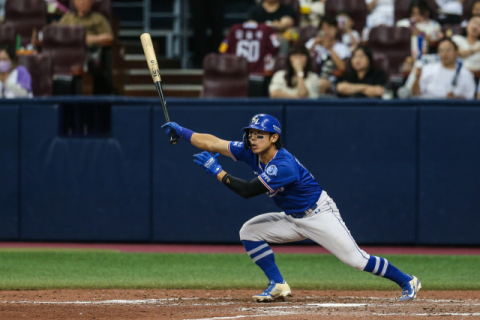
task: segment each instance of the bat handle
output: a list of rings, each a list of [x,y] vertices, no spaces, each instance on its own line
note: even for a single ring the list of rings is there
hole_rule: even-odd
[[[175,145],[176,145],[178,141],[178,137],[177,136],[174,132],[170,132],[170,144]]]

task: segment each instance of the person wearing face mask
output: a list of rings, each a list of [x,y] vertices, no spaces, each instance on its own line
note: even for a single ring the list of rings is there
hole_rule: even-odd
[[[17,65],[17,59],[13,47],[7,46],[0,46],[0,93],[2,98],[20,98],[33,97],[31,86],[31,75],[25,67]]]

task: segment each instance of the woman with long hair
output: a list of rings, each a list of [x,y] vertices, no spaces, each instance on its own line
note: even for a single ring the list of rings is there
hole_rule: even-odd
[[[302,45],[299,45],[292,47],[287,58],[287,66],[286,70],[281,70],[275,73],[269,87],[270,97],[275,98],[317,98],[319,95],[319,88],[320,82],[317,74],[311,70],[312,66],[311,58],[307,49]]]
[[[465,29],[465,36],[461,35],[456,35],[452,36],[452,40],[455,42],[459,49],[458,55],[463,59],[464,66],[472,72],[476,72],[480,71],[480,16],[472,16],[469,20],[467,25]]]
[[[350,61],[346,72],[344,76],[337,85],[337,92],[340,97],[352,97],[363,98],[368,97],[372,98],[381,97],[384,92],[384,88],[387,82],[387,78],[384,71],[374,67],[373,53],[369,47],[360,44],[353,52],[352,57]]]

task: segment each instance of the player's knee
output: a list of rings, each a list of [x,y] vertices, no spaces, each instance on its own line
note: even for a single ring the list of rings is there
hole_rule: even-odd
[[[254,231],[252,227],[249,223],[250,222],[246,222],[242,227],[240,230],[239,234],[240,236],[240,240],[258,241],[258,239],[256,239]]]
[[[342,262],[343,262],[351,267],[352,267],[358,270],[363,271],[365,267],[368,262],[368,257],[367,259],[365,258],[361,255],[355,255],[342,260]]]

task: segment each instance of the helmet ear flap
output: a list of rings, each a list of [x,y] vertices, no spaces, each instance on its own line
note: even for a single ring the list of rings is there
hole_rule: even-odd
[[[243,136],[244,146],[245,149],[248,150],[251,148],[250,143],[248,137],[248,131],[245,131]]]

